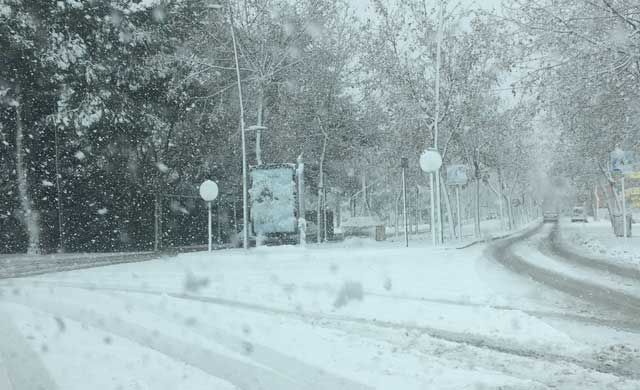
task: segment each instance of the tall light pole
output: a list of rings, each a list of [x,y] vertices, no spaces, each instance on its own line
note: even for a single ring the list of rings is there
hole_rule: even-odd
[[[433,196],[434,174],[438,172],[442,164],[442,160],[440,155],[436,149],[426,149],[420,157],[420,168],[426,173],[430,174],[431,193]],[[434,198],[435,197],[431,196],[431,226],[432,240],[434,247],[438,242],[436,232],[434,228],[435,221],[435,217],[434,208],[436,207]]]
[[[405,240],[405,246],[407,247],[409,246],[408,237],[408,226],[407,215],[406,192],[406,186],[405,171],[408,167],[408,159],[404,157],[401,158],[402,180],[402,189],[403,211],[404,232]]]
[[[216,183],[210,180],[206,180],[200,185],[199,191],[201,198],[207,203],[208,213],[208,252],[212,252],[212,202],[217,198],[219,191],[218,187]]]
[[[246,144],[245,130],[244,111],[239,61],[233,18],[233,13],[229,4],[229,26],[232,38],[238,90],[240,114],[241,138],[242,164],[242,188],[243,210],[243,249],[249,249],[248,236],[248,211],[247,188],[247,167]],[[216,9],[220,9],[223,7],[219,4],[212,4],[209,8]]]
[[[59,143],[58,126],[55,126],[54,130],[55,132],[55,167],[57,195],[58,213],[59,242],[59,252],[65,252],[64,238],[65,234],[64,230],[63,209],[63,202],[61,186],[61,174],[59,154]]]
[[[237,84],[239,97],[240,116],[241,136],[242,162],[242,183],[243,215],[243,249],[249,249],[248,236],[248,211],[247,188],[247,167],[246,144],[245,130],[244,111],[239,63],[239,59],[232,12],[231,6],[230,4],[228,9],[229,21],[229,26],[232,38],[235,64],[237,80]],[[214,4],[209,5],[209,8],[216,10],[222,9],[222,5],[214,3]],[[261,128],[256,130],[262,130],[262,126],[256,126]]]
[[[436,63],[435,92],[435,107],[434,140],[434,144],[433,148],[438,152],[438,129],[440,102],[439,103],[440,88],[440,65],[441,61],[442,23],[442,17],[443,9],[441,0],[438,0],[437,38]],[[439,234],[438,237],[438,241],[443,241],[443,230],[440,195],[440,174],[439,169],[431,174],[432,190],[432,200],[434,198],[437,215],[437,221]],[[435,197],[434,194],[433,179],[435,175]]]

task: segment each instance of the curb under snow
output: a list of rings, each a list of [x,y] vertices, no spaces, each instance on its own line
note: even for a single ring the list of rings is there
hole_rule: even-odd
[[[483,243],[487,243],[511,237],[515,235],[527,232],[532,229],[536,228],[540,225],[540,221],[536,220],[528,224],[522,228],[514,231],[496,236],[493,236],[480,239],[464,244],[465,245],[449,248],[446,249],[455,249],[459,250],[468,248],[477,244]]]

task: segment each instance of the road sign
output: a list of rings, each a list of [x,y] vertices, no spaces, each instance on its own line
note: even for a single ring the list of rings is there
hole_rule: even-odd
[[[640,187],[634,187],[630,188],[626,188],[625,190],[625,194],[627,198],[631,203],[631,207],[636,208],[640,208]]]
[[[634,158],[633,152],[629,151],[623,151],[617,147],[615,150],[610,153],[610,163],[612,173],[620,173],[625,174],[633,172]]]
[[[455,165],[451,165],[447,166],[447,184],[453,186],[465,186],[468,180],[466,170],[466,166],[461,164],[457,164]]]
[[[634,168],[634,172],[631,172],[626,176],[630,179],[636,180],[640,180],[640,171],[637,170],[637,166],[635,170]]]

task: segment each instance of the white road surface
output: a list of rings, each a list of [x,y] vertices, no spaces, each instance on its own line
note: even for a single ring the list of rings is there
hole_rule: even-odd
[[[593,305],[513,273],[486,255],[484,243],[463,250],[435,249],[423,243],[406,249],[400,243],[359,240],[302,249],[294,247],[258,248],[246,254],[242,249],[181,255],[173,258],[0,281],[0,389],[169,389],[491,389],[498,388],[521,389],[639,389],[640,374],[632,371],[640,344],[640,329],[622,329],[606,325],[606,314]],[[535,242],[519,244],[517,254],[539,261]]]

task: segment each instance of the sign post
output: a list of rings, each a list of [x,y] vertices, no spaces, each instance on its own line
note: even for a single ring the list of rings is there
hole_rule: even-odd
[[[625,182],[625,176],[623,173],[621,179],[622,198],[622,202],[623,224],[623,237],[627,238],[627,224],[626,217],[627,219],[626,212],[626,203]]]
[[[304,181],[304,162],[302,154],[297,157],[297,164],[296,173],[298,181],[298,199],[299,203],[298,210],[298,220],[299,242],[300,246],[304,247],[306,244],[306,225],[305,212],[306,214],[305,205],[304,192],[305,188]]]
[[[461,214],[460,197],[459,193],[460,191],[460,187],[466,185],[468,180],[465,165],[458,164],[456,165],[449,165],[447,168],[447,184],[455,186],[456,192],[457,213],[458,235],[460,240],[462,240],[462,223]]]
[[[626,204],[625,181],[625,175],[633,172],[634,157],[632,152],[628,151],[624,151],[619,148],[617,148],[610,153],[610,160],[611,172],[621,174],[622,204],[622,211],[623,237],[627,238],[627,225]]]
[[[403,157],[401,158],[402,178],[403,210],[404,226],[405,244],[408,248],[408,232],[407,215],[406,194],[406,190],[405,171],[408,166],[408,158]]]
[[[437,150],[433,148],[428,148],[420,155],[420,166],[423,171],[430,174],[431,199],[430,204],[431,208],[430,212],[431,216],[430,226],[432,234],[432,240],[434,247],[438,243],[435,225],[435,209],[436,205],[435,200],[434,177],[442,165],[442,159]]]
[[[218,194],[218,187],[216,183],[210,180],[206,180],[200,185],[199,192],[202,199],[207,202],[208,208],[208,252],[212,252],[212,202],[217,198]]]

